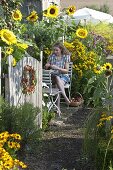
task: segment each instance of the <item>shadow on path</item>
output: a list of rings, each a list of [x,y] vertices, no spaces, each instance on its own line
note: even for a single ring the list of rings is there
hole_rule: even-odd
[[[25,161],[28,165],[28,169],[26,170],[95,170],[92,163],[92,166],[84,156],[83,158],[83,152],[84,132],[84,123],[87,116],[90,110],[89,109],[81,108],[79,110],[76,108],[72,108],[68,109],[62,108],[62,111],[65,112],[62,119],[60,120],[64,120],[63,122],[63,126],[56,125],[50,126],[49,130],[43,134],[43,139],[40,144],[35,151],[26,155],[26,157]]]

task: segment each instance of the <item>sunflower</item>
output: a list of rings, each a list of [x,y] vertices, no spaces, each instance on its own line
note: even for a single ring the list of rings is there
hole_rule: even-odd
[[[2,40],[3,41],[7,44],[9,45],[17,43],[17,41],[16,37],[13,32],[7,29],[2,29],[0,32],[0,36]]]
[[[20,10],[16,10],[12,12],[12,18],[17,21],[21,21],[22,17],[21,11]]]
[[[28,17],[26,18],[27,20],[32,22],[36,22],[38,18],[38,15],[36,11],[32,11]]]
[[[75,13],[76,9],[76,7],[74,6],[70,6],[66,9],[68,10],[66,11],[68,15],[73,15]]]
[[[11,54],[12,54],[14,50],[12,50],[14,49],[10,47],[6,49],[6,54],[10,55]]]
[[[112,68],[112,64],[110,63],[106,63],[103,65],[103,69],[105,70],[108,69],[106,70],[111,70]]]
[[[78,28],[76,31],[76,35],[81,38],[86,38],[88,33],[86,29],[82,28]]]
[[[93,67],[95,68],[93,69],[94,73],[99,74],[101,74],[103,70],[101,66],[98,65]]]
[[[47,14],[44,15],[51,18],[56,18],[59,14],[59,8],[55,5],[50,5],[48,9],[47,10]]]

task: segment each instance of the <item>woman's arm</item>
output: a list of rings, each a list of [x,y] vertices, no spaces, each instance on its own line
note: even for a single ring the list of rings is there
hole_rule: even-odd
[[[51,64],[50,63],[46,63],[45,68],[47,70],[51,68]]]
[[[65,63],[65,64],[64,68],[59,68],[59,71],[64,74],[67,74],[69,69],[69,63]]]
[[[63,74],[67,74],[69,69],[69,63],[65,63],[64,68],[61,68],[55,65],[50,65],[50,68],[54,70],[58,70],[59,72]]]

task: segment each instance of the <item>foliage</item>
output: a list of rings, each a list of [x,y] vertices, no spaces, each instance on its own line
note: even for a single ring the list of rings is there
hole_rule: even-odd
[[[36,118],[39,112],[40,112],[39,108],[36,107],[36,109],[32,104],[28,103],[25,103],[24,105],[17,107],[11,106],[10,107],[8,103],[4,102],[1,104],[0,119],[0,126],[1,132],[3,131],[7,131],[11,133],[19,133],[22,137],[22,149],[26,149],[27,146],[31,147],[30,146],[30,144],[34,143],[39,141],[39,139],[41,136],[41,134],[36,122]]]
[[[71,59],[73,62],[73,69],[72,88],[72,96],[74,96],[75,91],[77,91],[83,94],[84,93],[85,102],[86,101],[93,95],[93,88],[92,88],[88,90],[90,92],[84,91],[85,88],[88,84],[89,79],[99,79],[100,75],[102,72],[103,65],[106,63],[106,57],[113,54],[112,45],[112,35],[111,37],[109,36],[113,26],[105,23],[100,23],[95,25],[93,24],[88,24],[84,26],[83,25],[79,25],[72,29],[71,28],[70,34],[67,30],[64,44],[68,49],[71,53]],[[105,80],[106,79],[102,80],[105,81]]]
[[[92,111],[91,115],[89,116],[86,124],[87,124],[86,132],[85,137],[86,150],[96,159],[97,164],[97,168],[103,170],[108,169],[108,167],[111,159],[111,163],[113,164],[113,141],[113,92],[112,94],[113,88],[112,86],[113,78],[111,74],[113,72],[109,70],[110,72],[109,77],[106,73],[107,76],[103,78],[106,79],[103,83],[102,81],[102,77],[99,78],[101,79],[97,82],[98,84],[97,89],[100,89],[98,93],[95,96],[95,98],[99,96],[101,99],[101,105],[96,103],[97,104],[96,106]],[[92,145],[93,147],[92,153],[91,151]],[[98,86],[101,85],[100,88]],[[94,148],[95,146],[95,150]],[[100,163],[101,161],[101,165]]]
[[[53,112],[48,112],[48,109],[49,105],[48,107],[49,103],[49,99],[48,94],[44,93],[43,94],[43,101],[42,106],[43,104],[42,113],[42,128],[43,130],[47,130],[48,128],[49,123],[51,120],[51,119],[55,117],[55,113]],[[47,88],[46,86],[45,88]]]
[[[16,158],[16,153],[20,148],[20,141],[22,140],[20,135],[16,133],[12,134],[10,134],[6,131],[1,133],[0,134],[0,169],[5,169],[3,170],[11,169],[15,169],[15,170],[19,168],[20,166],[22,169],[28,167],[25,164],[17,159]]]
[[[47,130],[48,128],[49,123],[52,118],[54,118],[54,116],[55,116],[53,112],[48,112],[48,108],[45,106],[44,108],[43,106],[42,115],[42,119],[43,117],[42,122],[42,128],[43,130]]]

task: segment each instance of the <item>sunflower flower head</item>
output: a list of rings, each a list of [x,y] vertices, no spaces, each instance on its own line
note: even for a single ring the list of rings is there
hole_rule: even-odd
[[[22,20],[22,16],[21,11],[17,9],[18,10],[13,11],[12,14],[12,18],[17,21],[21,21]]]
[[[104,64],[103,67],[104,70],[111,70],[112,68],[112,64],[108,62]]]
[[[93,70],[95,74],[101,74],[103,70],[101,66],[97,65],[96,67],[95,65]]]
[[[78,28],[76,31],[77,38],[78,37],[83,38],[83,39],[87,37],[88,33],[86,29],[82,28]]]
[[[53,4],[48,7],[48,8],[45,16],[49,18],[54,18],[58,17],[59,13],[59,9],[57,5]]]
[[[76,7],[74,6],[69,6],[66,11],[67,14],[69,15],[73,15],[75,13],[76,9]]]
[[[28,17],[26,19],[31,22],[36,22],[38,19],[38,15],[36,11],[32,11]]]
[[[12,54],[14,50],[12,49],[14,48],[8,47],[6,50],[6,54],[10,55],[11,54]]]
[[[0,32],[0,36],[3,42],[4,42],[9,45],[17,43],[17,41],[16,37],[13,32],[7,29],[2,29]]]

